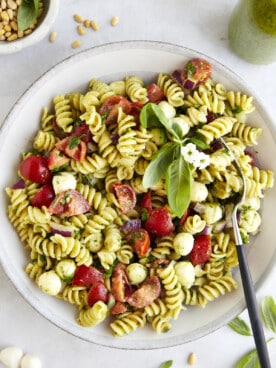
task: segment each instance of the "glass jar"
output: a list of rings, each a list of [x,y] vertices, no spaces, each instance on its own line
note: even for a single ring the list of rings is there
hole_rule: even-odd
[[[276,61],[276,0],[239,0],[231,16],[229,26],[229,43],[231,48],[236,54],[250,63],[261,64],[268,64]]]

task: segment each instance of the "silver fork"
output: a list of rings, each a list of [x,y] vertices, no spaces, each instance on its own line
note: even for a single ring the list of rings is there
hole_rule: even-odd
[[[235,205],[232,215],[232,222],[239,263],[239,267],[242,281],[245,298],[252,329],[259,361],[261,368],[270,368],[271,366],[266,342],[263,327],[262,321],[256,298],[256,296],[244,247],[239,228],[237,217],[237,213],[238,209],[244,201],[246,196],[246,181],[241,167],[237,159],[232,151],[223,138],[221,137],[219,140],[231,156],[233,158],[233,162],[243,182],[243,187],[242,194],[239,201]]]

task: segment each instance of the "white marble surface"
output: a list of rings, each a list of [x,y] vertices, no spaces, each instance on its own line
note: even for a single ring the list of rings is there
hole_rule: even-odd
[[[228,46],[227,33],[227,26],[230,14],[236,1],[222,0],[205,1],[201,0],[157,0],[122,1],[110,0],[61,0],[60,11],[52,30],[57,32],[58,36],[56,42],[52,44],[46,38],[34,47],[9,55],[0,55],[0,123],[21,94],[42,74],[58,62],[69,56],[87,48],[115,41],[130,40],[152,40],[169,42],[195,49],[211,56],[221,62],[241,76],[255,92],[270,116],[276,117],[275,91],[276,79],[276,63],[262,66],[249,64],[241,60],[231,52]],[[12,345],[20,346],[24,351],[40,356],[44,368],[109,367],[158,368],[163,361],[171,359],[174,361],[173,368],[188,367],[187,358],[190,352],[195,352],[197,356],[196,368],[232,368],[239,357],[254,347],[253,338],[240,336],[226,326],[207,336],[196,341],[179,346],[160,350],[132,351],[106,348],[83,341],[66,333],[50,323],[29,306],[13,287],[0,265],[0,349]],[[77,12],[86,18],[97,20],[101,29],[97,32],[90,31],[81,38],[76,31],[76,24],[71,16]],[[275,286],[276,272],[274,272],[257,295],[259,301],[266,295],[271,295],[276,298]],[[272,367],[276,367],[276,341],[269,343]],[[71,49],[71,43],[77,39],[82,40],[82,46],[78,49]],[[110,20],[115,15],[119,16],[119,24],[115,27],[111,27]],[[248,321],[246,310],[241,316]],[[266,331],[267,338],[274,335]]]

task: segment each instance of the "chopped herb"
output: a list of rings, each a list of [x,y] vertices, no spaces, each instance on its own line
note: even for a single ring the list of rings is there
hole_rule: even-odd
[[[77,147],[79,145],[81,138],[80,136],[76,137],[78,136],[74,136],[70,138],[69,143],[69,149],[73,149]]]
[[[232,109],[232,113],[234,114],[238,114],[242,112],[244,110],[239,106],[238,106],[234,109]]]
[[[196,71],[196,67],[194,65],[192,61],[189,61],[186,65],[187,77],[190,77],[194,75]]]

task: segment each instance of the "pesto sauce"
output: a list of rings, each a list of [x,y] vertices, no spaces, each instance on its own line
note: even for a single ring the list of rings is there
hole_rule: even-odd
[[[253,5],[253,16],[255,21],[261,30],[271,35],[276,35],[276,0],[254,0]]]
[[[276,61],[276,0],[240,0],[236,6],[230,18],[228,32],[229,40],[229,44],[232,50],[239,56],[250,63],[259,64],[268,64]]]

